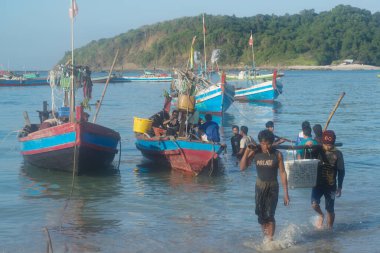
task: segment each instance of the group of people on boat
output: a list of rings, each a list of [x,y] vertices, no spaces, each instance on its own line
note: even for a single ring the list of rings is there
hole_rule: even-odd
[[[252,139],[248,145],[244,147],[246,141],[242,141],[245,136],[247,136],[246,127],[242,126],[238,134],[238,126],[232,126],[233,134],[231,141],[233,155],[240,159],[240,169],[245,170],[251,163],[255,163],[257,174],[255,192],[255,212],[258,217],[258,222],[261,226],[265,237],[269,240],[272,240],[275,232],[275,213],[278,201],[279,193],[279,185],[277,179],[279,173],[283,189],[283,202],[285,206],[289,205],[290,201],[288,190],[287,174],[286,174],[283,155],[277,148],[279,144],[290,140],[279,137],[274,134],[274,123],[270,121],[266,123],[266,129],[259,132],[258,137],[258,144]],[[302,131],[295,142],[299,146],[304,146],[297,153],[297,158],[302,159],[312,158],[319,160],[317,171],[317,178],[316,183],[311,192],[311,205],[318,215],[318,219],[316,225],[317,228],[322,228],[325,216],[320,206],[322,195],[325,199],[325,208],[327,216],[327,227],[331,229],[334,223],[335,217],[334,204],[335,206],[335,197],[341,197],[345,170],[343,155],[335,146],[336,136],[334,131],[330,130],[322,131],[322,126],[317,124],[313,126],[315,137],[312,138],[310,122],[304,121],[302,124]],[[243,154],[240,158],[241,152],[243,148]]]
[[[185,113],[181,115],[179,110],[173,110],[171,115],[164,109],[148,118],[152,121],[152,125],[151,129],[147,133],[149,137],[160,137],[169,136],[178,137],[179,135],[181,123],[180,121],[180,117],[186,117]],[[194,122],[192,123],[186,123],[187,126],[185,130],[186,134],[190,137],[198,140],[219,143],[220,141],[219,125],[214,121],[212,119],[212,114],[206,114],[203,121],[198,115],[191,115],[191,120],[188,119],[187,122]],[[198,121],[197,119],[195,124],[194,119],[198,117]]]

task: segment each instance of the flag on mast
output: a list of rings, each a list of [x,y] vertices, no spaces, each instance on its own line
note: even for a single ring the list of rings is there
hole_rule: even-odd
[[[253,46],[253,37],[252,32],[249,39],[249,46]]]
[[[69,9],[69,15],[72,20],[78,13],[78,9],[79,11],[77,4],[76,5],[76,0],[71,0],[71,7]]]

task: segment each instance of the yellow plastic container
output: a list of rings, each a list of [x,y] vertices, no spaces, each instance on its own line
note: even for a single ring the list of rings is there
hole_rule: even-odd
[[[152,120],[148,119],[141,118],[135,117],[134,118],[133,131],[139,133],[147,133],[148,130],[151,129],[152,125]]]
[[[181,93],[178,97],[178,109],[183,110],[190,111],[188,112],[193,112],[194,110],[195,102],[195,98],[194,96],[190,96],[182,94]]]

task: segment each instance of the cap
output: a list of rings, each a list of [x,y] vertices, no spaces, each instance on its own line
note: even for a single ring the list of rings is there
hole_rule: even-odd
[[[334,145],[335,144],[336,136],[334,132],[334,131],[331,130],[327,130],[323,132],[322,137],[322,142],[323,144],[327,144]]]

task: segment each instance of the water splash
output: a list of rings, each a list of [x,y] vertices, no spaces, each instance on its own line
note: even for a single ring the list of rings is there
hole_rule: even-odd
[[[283,229],[279,232],[278,236],[275,236],[275,238],[273,241],[269,241],[269,240],[265,238],[262,242],[258,243],[250,241],[248,242],[244,242],[243,245],[249,248],[252,248],[260,252],[262,252],[280,250],[286,249],[296,245],[297,242],[301,240],[302,236],[302,232],[300,227],[294,224],[289,224]]]

